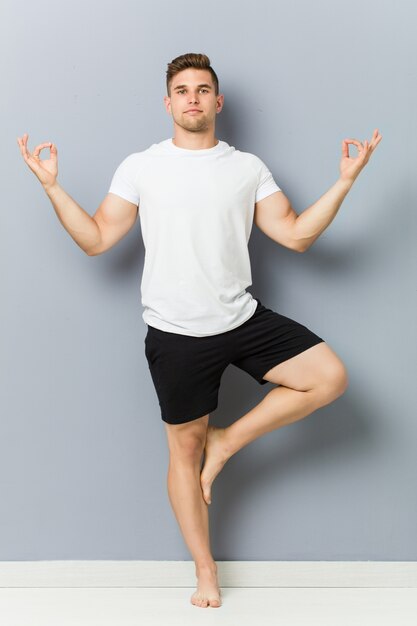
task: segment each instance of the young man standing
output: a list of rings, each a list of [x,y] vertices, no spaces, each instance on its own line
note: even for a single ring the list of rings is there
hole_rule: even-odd
[[[271,431],[298,420],[343,395],[349,381],[344,363],[322,338],[303,325],[268,308],[245,290],[251,283],[251,270],[247,245],[253,222],[276,242],[299,253],[307,250],[332,221],[349,190],[382,137],[376,128],[370,143],[343,139],[339,180],[316,202],[298,216],[261,159],[250,153],[242,152],[215,137],[215,118],[223,108],[224,96],[219,93],[218,78],[205,54],[187,53],[168,63],[166,109],[174,121],[174,136],[126,157],[114,173],[109,192],[92,218],[57,183],[57,147],[49,142],[38,145],[31,155],[27,148],[27,133],[18,141],[24,160],[40,180],[60,220],[75,242],[90,256],[102,254],[125,236],[139,216],[146,253],[141,287],[144,320],[148,327],[145,343],[145,351],[167,433],[169,452],[168,492],[173,511],[195,563],[198,586],[190,601],[200,607],[220,607],[221,595],[217,578],[217,567],[210,549],[208,510],[212,483],[229,458],[250,442]],[[216,409],[221,376],[230,363],[247,372],[261,384],[272,382],[275,386],[256,407],[225,429],[208,426],[209,414]],[[40,150],[50,147],[50,160],[40,160]],[[349,157],[348,143],[358,148],[358,157]]]

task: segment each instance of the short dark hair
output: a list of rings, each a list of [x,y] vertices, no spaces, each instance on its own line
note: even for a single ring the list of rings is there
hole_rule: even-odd
[[[207,55],[198,53],[187,53],[173,59],[168,65],[168,68],[166,74],[166,83],[168,96],[171,97],[171,84],[174,76],[185,69],[192,68],[208,70],[211,74],[215,88],[215,92],[216,96],[219,95],[219,82],[216,73],[210,64],[210,60]]]

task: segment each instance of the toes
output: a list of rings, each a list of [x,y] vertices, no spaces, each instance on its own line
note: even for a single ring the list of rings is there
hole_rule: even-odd
[[[221,606],[221,601],[217,598],[207,598],[195,597],[195,596],[191,598],[191,603],[196,606],[204,608],[206,608],[209,606],[213,607],[217,607]]]
[[[203,607],[203,608],[208,606],[208,601],[206,598],[202,598],[197,596],[193,596],[191,599],[191,603],[199,607]]]

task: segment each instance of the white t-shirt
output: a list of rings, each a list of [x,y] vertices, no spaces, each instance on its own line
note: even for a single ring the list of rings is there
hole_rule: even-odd
[[[151,146],[143,151],[130,154],[123,160],[114,173],[109,191],[138,205],[145,255],[141,289],[144,322],[160,330],[191,336],[207,336],[221,333],[239,326],[251,317],[258,303],[246,289],[252,282],[248,243],[252,227],[255,202],[281,189],[274,180],[270,171],[260,158],[251,153],[239,151],[221,139],[214,147],[196,150],[180,148],[169,138]]]

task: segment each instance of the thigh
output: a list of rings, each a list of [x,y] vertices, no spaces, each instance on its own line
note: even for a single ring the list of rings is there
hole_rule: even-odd
[[[323,339],[306,326],[265,306],[258,299],[258,306],[253,317],[239,328],[235,338],[236,347],[236,354],[232,364],[250,374],[260,385],[269,382],[291,386],[295,389],[307,389],[320,375],[317,362],[323,370],[325,358],[329,359],[330,349]]]
[[[220,380],[224,370],[227,366],[228,362],[223,353],[222,344],[215,336],[203,337],[196,337],[167,332],[148,326],[148,332],[145,339],[145,353],[160,406],[162,420],[169,424],[177,425],[182,424],[204,417],[217,408]]]
[[[334,386],[343,387],[347,377],[346,370],[343,363],[336,353],[332,350],[328,344],[323,341],[274,366],[264,374],[264,378],[268,381],[277,384],[283,385],[297,390],[304,391],[322,386],[325,387],[332,387]]]

